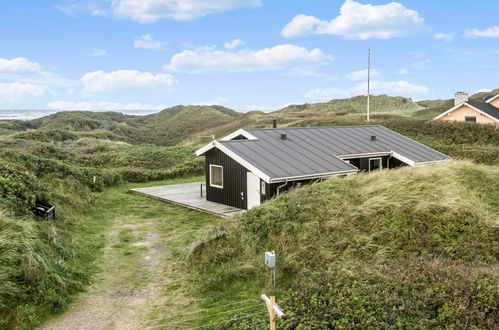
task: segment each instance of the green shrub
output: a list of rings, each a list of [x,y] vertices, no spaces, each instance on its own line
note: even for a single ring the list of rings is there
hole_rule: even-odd
[[[440,144],[451,145],[457,144],[460,145],[470,145],[499,146],[499,131],[494,125],[488,124],[480,124],[464,122],[433,121],[413,120],[405,118],[387,119],[382,122],[383,125],[400,133],[419,140],[424,143],[428,141],[434,141]]]
[[[52,130],[41,130],[20,132],[15,134],[11,134],[11,138],[15,139],[32,140],[43,142],[49,142],[54,141],[59,142],[76,140],[78,137],[75,133],[65,130],[56,129]]]
[[[351,263],[344,265],[339,265],[319,276],[313,276],[295,286],[291,294],[281,301],[288,312],[280,329],[289,329],[304,328],[308,329],[345,328],[379,329],[384,328],[424,329],[462,328],[466,325],[473,328],[493,329],[497,327],[497,303],[499,296],[496,283],[489,275],[478,270],[456,264],[452,264],[436,260],[429,262],[419,259],[396,259],[374,264]]]
[[[477,163],[491,165],[499,165],[499,146],[481,146],[459,145],[452,145],[432,144],[428,144],[433,148],[450,156],[455,159],[470,159]]]
[[[18,215],[30,213],[33,206],[34,206],[41,189],[37,178],[24,169],[20,167],[0,162],[0,206]]]

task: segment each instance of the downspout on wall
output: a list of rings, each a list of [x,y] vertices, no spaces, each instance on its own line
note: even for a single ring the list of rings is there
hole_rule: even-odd
[[[288,180],[287,178],[283,184],[278,186],[277,189],[276,197],[277,195],[278,197],[280,193],[280,189],[281,189],[287,185],[288,181]]]

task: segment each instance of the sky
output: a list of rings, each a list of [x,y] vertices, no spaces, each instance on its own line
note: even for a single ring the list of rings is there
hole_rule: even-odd
[[[455,91],[475,92],[499,88],[499,27],[497,19],[499,0],[464,1],[404,0],[392,2],[385,0],[50,0],[0,0],[0,109],[107,110],[156,110],[180,104],[222,105],[239,111],[258,110],[275,110],[290,104],[314,103],[365,94],[367,90],[367,51],[372,49],[372,93],[421,99],[452,98]]]

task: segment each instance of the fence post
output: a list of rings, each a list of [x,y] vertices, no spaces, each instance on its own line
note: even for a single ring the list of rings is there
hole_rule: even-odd
[[[275,296],[271,296],[270,298],[264,294],[262,294],[261,297],[265,304],[269,315],[270,329],[271,330],[275,330],[276,328],[276,316],[281,319],[284,315],[284,314],[281,308],[276,304],[275,300]]]

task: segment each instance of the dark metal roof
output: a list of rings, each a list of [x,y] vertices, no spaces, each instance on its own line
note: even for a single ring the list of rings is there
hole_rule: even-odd
[[[415,164],[445,160],[450,157],[382,126],[376,125],[368,126],[351,126],[265,129],[249,129],[245,130],[254,136],[257,140],[242,140],[220,141],[221,144],[264,173],[272,180],[330,174],[357,171],[356,167],[340,159],[350,156],[376,154],[390,154],[394,152],[411,161]],[[286,133],[286,140],[281,140],[281,133]],[[376,141],[372,140],[371,136],[376,136]]]
[[[497,108],[488,103],[479,101],[469,101],[465,103],[467,103],[472,106],[489,115],[498,120],[499,120],[499,108]]]
[[[489,100],[490,99],[494,98],[496,95],[494,94],[488,94],[484,99],[483,101],[485,102]]]

